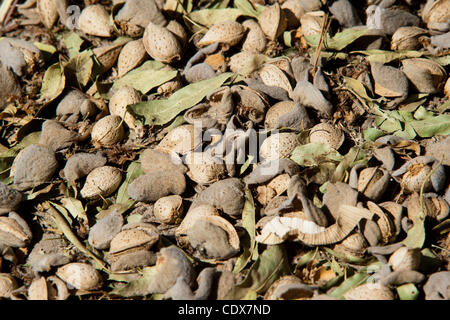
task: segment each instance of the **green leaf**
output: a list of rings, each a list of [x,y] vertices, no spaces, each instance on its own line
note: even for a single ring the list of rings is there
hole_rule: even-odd
[[[434,61],[442,66],[446,66],[450,64],[450,55],[446,54],[448,55],[440,56],[442,57],[430,56],[426,58],[430,58],[429,59]]]
[[[82,220],[83,222],[87,224],[88,222],[88,218],[86,213],[80,200],[78,200],[72,197],[69,197],[61,199],[61,202],[68,211],[72,216],[73,218]]]
[[[129,184],[138,177],[144,173],[141,168],[140,164],[137,162],[131,162],[128,167],[126,176],[125,180],[119,188],[117,194],[116,203],[130,204],[130,198],[127,191]]]
[[[113,290],[110,294],[117,295],[125,297],[137,296],[146,295],[148,290],[148,288],[156,274],[156,265],[151,267],[144,267],[141,272],[141,277],[136,280],[132,281],[128,283],[123,287]]]
[[[332,291],[329,295],[336,298],[343,299],[344,299],[344,294],[353,288],[358,286],[363,283],[368,279],[370,275],[364,272],[359,272],[348,278],[338,287]]]
[[[328,35],[324,38],[323,49],[327,50],[329,49],[333,50],[340,51],[358,39],[366,34],[371,30],[367,29],[362,29],[358,30],[352,29],[347,29],[341,32],[336,33],[334,37],[330,39]],[[306,36],[305,39],[309,45],[313,47],[317,47],[319,43],[320,34],[313,34],[315,35]]]
[[[400,286],[396,288],[397,292],[399,296],[400,300],[416,300],[419,296],[419,291],[416,286],[412,283],[408,283]]]
[[[241,166],[240,171],[240,175],[242,175],[249,167],[251,165],[254,158],[254,156],[252,155],[248,155],[248,157],[245,163]]]
[[[419,136],[425,138],[432,137],[437,135],[441,135],[445,136],[450,134],[450,114],[442,114],[440,115],[429,119],[413,121],[409,122],[411,126]]]
[[[414,222],[414,224],[412,228],[408,230],[407,235],[407,237],[400,243],[402,243],[409,248],[413,249],[416,248],[422,248],[425,241],[425,230],[424,219],[422,218],[417,218]]]
[[[188,16],[192,20],[208,28],[212,26],[213,24],[223,22],[229,20],[235,21],[239,17],[244,14],[241,10],[236,8],[220,8],[218,9],[204,9],[192,11]]]
[[[205,96],[221,86],[227,79],[231,77],[233,73],[226,72],[211,79],[204,80],[191,84],[180,89],[171,95],[169,99],[155,100],[135,104],[127,107],[130,112],[137,116],[143,116],[145,119],[145,124],[149,124],[162,125],[170,121],[174,118],[181,112],[193,106],[201,101]]]
[[[40,138],[40,132],[33,132],[24,137],[21,142],[16,145],[8,150],[0,154],[0,181],[7,184],[12,180],[9,176],[9,172],[15,157],[20,151],[31,144],[34,144],[38,142]]]
[[[284,249],[282,245],[276,245],[272,246],[267,246],[267,248],[257,259],[250,269],[245,279],[239,284],[232,288],[225,298],[226,299],[243,299],[250,291],[254,291],[259,294],[264,293],[275,280],[282,276],[290,273],[288,260]]]
[[[385,131],[389,133],[392,133],[396,131],[404,129],[402,128],[401,122],[393,117],[385,118],[387,117],[375,117],[375,123],[380,129]]]
[[[434,118],[434,113],[431,111],[426,110],[423,106],[422,106],[418,108],[414,114],[414,118],[417,120],[425,120]],[[413,120],[412,118],[411,120]]]
[[[238,259],[233,270],[233,273],[238,273],[242,271],[248,263],[252,257],[257,247],[257,244],[255,240],[256,233],[255,222],[256,224],[255,215],[255,207],[253,198],[249,189],[245,189],[245,202],[242,214],[242,225],[247,232],[249,238],[248,241],[244,241],[245,246],[244,247],[244,251]]]
[[[441,113],[442,113],[450,109],[450,100],[440,105],[437,109],[438,112]]]
[[[176,77],[178,71],[174,70],[170,71],[163,69],[165,65],[158,61],[148,61],[139,67],[129,72],[114,82],[112,89],[118,89],[126,85],[132,87],[137,90],[145,94],[149,92],[152,89]]]
[[[63,38],[64,43],[68,51],[69,59],[73,58],[74,57],[80,53],[81,45],[83,44],[84,40],[80,37],[79,37],[77,33],[73,32],[71,32],[64,35]]]
[[[340,161],[344,158],[337,151],[333,149],[329,146],[325,144],[309,143],[301,146],[297,146],[292,153],[291,159],[295,162],[301,166],[318,166],[321,162],[330,161]]]
[[[366,59],[370,62],[377,62],[385,64],[395,60],[400,60],[408,58],[417,58],[423,56],[424,53],[416,51],[390,51],[375,49],[370,49],[372,50],[354,51],[350,53],[358,53],[362,54],[367,55]]]
[[[318,250],[319,246],[318,248],[317,246],[315,250],[312,250],[303,255],[302,256],[301,258],[297,260],[296,265],[296,269],[301,267],[307,264],[313,260],[314,260],[317,255]]]
[[[92,69],[94,65],[94,62],[92,58],[93,54],[91,50],[87,50],[82,52],[70,59],[68,63],[64,66],[65,70],[69,75],[74,76],[79,86],[82,87],[86,86],[90,79],[91,79]]]
[[[352,147],[349,151],[343,158],[337,167],[332,178],[332,182],[342,181],[349,170],[355,165],[359,163],[367,163],[366,157],[366,153],[361,148],[357,147]]]
[[[331,249],[324,247],[325,251],[336,258],[342,261],[349,263],[361,265],[362,264],[366,264],[374,259],[372,258],[374,257],[366,258],[362,258],[351,255],[352,254],[338,252]]]
[[[62,65],[58,62],[49,67],[46,71],[43,78],[42,83],[40,94],[41,94],[41,98],[48,102],[53,100],[59,96],[63,91],[65,87],[65,83],[66,79],[64,73],[64,69]]]
[[[47,62],[49,61],[51,57],[57,50],[54,46],[48,44],[37,42],[32,43],[41,51],[44,61]]]
[[[284,44],[288,47],[292,47],[293,45],[292,40],[293,36],[292,35],[292,31],[285,31],[283,34],[283,38]]]
[[[250,16],[256,18],[258,18],[260,14],[264,11],[265,7],[260,5],[256,4],[256,10],[253,6],[248,0],[235,0],[233,4],[237,7],[236,8],[240,9],[243,15]]]
[[[373,128],[368,128],[363,131],[364,139],[370,141],[374,141],[380,137],[385,135],[386,134],[384,131]]]

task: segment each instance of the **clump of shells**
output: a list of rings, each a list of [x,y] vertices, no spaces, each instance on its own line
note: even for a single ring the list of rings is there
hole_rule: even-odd
[[[448,222],[450,210],[449,163],[450,146],[448,116],[450,92],[449,67],[449,0],[430,0],[420,4],[410,1],[339,1],[303,0],[269,1],[196,1],[155,0],[85,1],[79,4],[76,20],[70,14],[74,8],[66,1],[37,0],[18,5],[4,1],[0,7],[3,31],[0,47],[0,299],[50,300],[146,297],[177,300],[238,299],[384,300],[449,299],[450,272]],[[29,26],[46,29],[41,33],[30,33]]]

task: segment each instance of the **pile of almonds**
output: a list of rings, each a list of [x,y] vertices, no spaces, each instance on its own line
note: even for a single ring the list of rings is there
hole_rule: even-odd
[[[441,300],[450,300],[450,235],[449,231],[450,101],[450,0],[377,0],[247,0],[235,1],[148,0],[76,1],[30,0],[1,6],[9,14],[2,18],[0,45],[0,299],[31,300],[100,299],[254,299]]]

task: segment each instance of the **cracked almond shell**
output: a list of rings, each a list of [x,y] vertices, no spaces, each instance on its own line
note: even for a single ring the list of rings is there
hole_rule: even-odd
[[[16,209],[24,198],[22,194],[18,191],[11,188],[5,184],[1,182],[0,183],[0,215],[7,213]]]
[[[387,287],[378,283],[367,283],[351,289],[344,294],[344,298],[347,300],[394,300],[394,295],[392,291]]]
[[[401,247],[394,252],[390,257],[388,262],[390,263],[392,268],[394,271],[401,270],[417,270],[420,265],[420,259],[421,255],[420,250],[416,249],[410,249],[407,247]]]
[[[225,165],[223,162],[223,160],[213,156],[206,152],[188,152],[185,157],[185,162],[189,170],[187,174],[192,180],[200,184],[209,184],[217,181],[225,175]]]
[[[279,3],[275,3],[274,5],[266,7],[263,12],[259,15],[258,20],[262,30],[269,39],[273,41],[279,37],[286,29],[287,23],[286,18],[283,11],[280,6]]]
[[[402,70],[405,75],[412,84],[417,91],[421,93],[430,93],[428,94],[438,93],[442,88],[444,79],[447,77],[446,73],[442,66],[435,62],[428,59],[420,58],[411,58],[402,60]]]
[[[103,166],[94,169],[90,172],[86,178],[86,182],[80,192],[81,196],[84,198],[90,199],[104,197],[111,195],[119,186],[122,180],[122,174],[119,169],[111,166]]]
[[[302,32],[304,36],[309,36],[316,35],[321,33],[321,29],[323,17],[325,13],[322,11],[315,11],[311,12],[308,12],[303,15],[300,19],[301,26]]]
[[[37,5],[38,12],[40,17],[41,21],[47,29],[51,29],[52,27],[55,23],[58,18],[58,13],[56,5],[55,0],[38,0]]]
[[[419,49],[421,45],[419,41],[419,37],[424,35],[428,32],[421,28],[416,27],[412,26],[405,27],[401,27],[393,34],[391,42],[391,50],[415,50]]]
[[[0,297],[9,299],[13,291],[19,287],[17,282],[15,278],[9,274],[7,273],[0,273]]]

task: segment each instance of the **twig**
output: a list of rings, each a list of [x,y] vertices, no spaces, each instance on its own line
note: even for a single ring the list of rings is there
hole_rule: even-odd
[[[8,12],[14,0],[4,0],[0,7],[0,24],[4,24],[3,23]]]
[[[323,42],[328,30],[330,24],[328,20],[328,13],[325,13],[322,20],[321,30],[321,34],[319,40],[319,42],[315,52],[312,74],[314,75],[317,69],[317,67]]]
[[[14,10],[17,4],[18,0],[14,0],[14,2],[11,6],[9,10],[3,23],[3,25],[5,25],[9,22],[10,18],[11,17]]]

